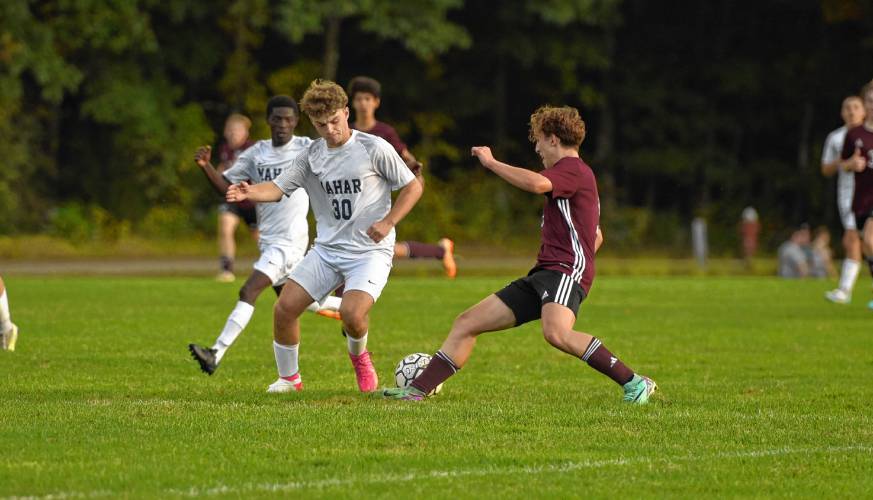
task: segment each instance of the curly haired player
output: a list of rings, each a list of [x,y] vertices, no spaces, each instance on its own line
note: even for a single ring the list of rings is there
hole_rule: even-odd
[[[656,388],[656,383],[647,377],[636,374],[606,348],[599,339],[573,329],[579,307],[590,290],[595,275],[594,256],[603,239],[599,229],[599,201],[595,177],[591,169],[579,157],[578,149],[585,137],[585,125],[575,108],[543,106],[531,114],[530,138],[546,169],[538,173],[497,161],[487,146],[473,147],[472,152],[484,166],[512,185],[528,192],[544,195],[542,242],[535,266],[527,276],[516,280],[483,300],[457,317],[447,338],[426,369],[409,387],[386,389],[382,395],[388,399],[421,400],[466,364],[480,333],[509,329],[542,318],[542,331],[546,341],[559,350],[580,358],[624,388],[624,401],[645,404]]]

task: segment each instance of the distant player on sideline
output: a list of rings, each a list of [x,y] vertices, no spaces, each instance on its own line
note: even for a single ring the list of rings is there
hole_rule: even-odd
[[[0,276],[0,344],[2,344],[2,349],[6,351],[14,352],[18,336],[18,328],[15,324],[11,322],[11,318],[5,284]]]
[[[857,96],[849,96],[842,101],[841,116],[844,122],[843,126],[831,132],[827,137],[824,145],[821,162],[822,174],[829,177],[837,173],[837,200],[838,210],[844,230],[842,242],[845,252],[838,287],[825,293],[825,297],[832,302],[842,304],[850,303],[854,286],[860,269],[861,251],[861,244],[855,216],[852,210],[852,204],[854,193],[854,172],[850,162],[841,159],[841,155],[845,136],[848,130],[862,124],[864,120],[864,107],[861,98]]]
[[[518,279],[480,302],[457,317],[446,340],[421,375],[409,387],[386,389],[382,394],[389,399],[421,400],[465,365],[481,333],[508,329],[541,318],[543,335],[551,345],[564,352],[579,358],[623,387],[625,401],[638,404],[646,403],[657,386],[651,379],[634,373],[593,336],[573,330],[580,304],[588,294],[595,275],[594,256],[603,239],[599,229],[599,200],[595,177],[591,169],[579,157],[578,150],[585,136],[585,125],[575,108],[543,106],[534,112],[530,120],[530,138],[545,167],[540,173],[502,163],[493,157],[488,147],[472,147],[472,153],[484,166],[512,185],[528,192],[545,195],[541,236],[542,242],[535,266],[526,277]]]
[[[278,295],[288,278],[290,270],[304,257],[309,241],[307,214],[310,205],[307,193],[303,189],[286,196],[276,198],[276,203],[257,204],[260,235],[259,244],[261,255],[248,279],[239,291],[239,299],[212,348],[189,343],[189,350],[204,372],[212,374],[230,347],[247,325],[253,315],[255,302],[263,290],[272,285]],[[211,148],[207,146],[199,148],[195,156],[195,161],[219,193],[226,193],[232,183],[252,179],[264,182],[277,178],[301,152],[305,151],[312,141],[309,137],[293,136],[299,117],[299,110],[296,102],[288,96],[275,96],[268,100],[266,114],[272,139],[259,141],[240,155],[233,167],[220,175],[210,163]],[[311,301],[304,305],[305,309],[338,319],[339,297],[328,297],[324,304]]]
[[[873,81],[862,87],[861,95],[866,115],[864,123],[848,130],[844,139],[841,158],[846,160],[846,167],[854,172],[855,189],[852,204],[852,208],[862,239],[862,249],[871,274],[873,276],[873,216],[873,170]],[[873,310],[873,301],[869,301],[868,307]]]
[[[381,103],[381,85],[377,80],[363,76],[357,76],[350,81],[348,87],[348,94],[355,112],[355,120],[351,127],[357,130],[381,137],[391,144],[420,182],[424,185],[424,180],[421,174],[422,165],[415,157],[401,139],[393,127],[383,122],[377,121],[375,114]],[[436,245],[413,241],[400,241],[395,244],[394,253],[394,259],[409,258],[431,258],[441,260],[446,274],[450,278],[454,278],[458,272],[453,253],[454,249],[454,242],[448,238],[441,238]]]
[[[268,392],[288,392],[302,390],[302,381],[298,367],[300,332],[299,317],[310,302],[322,300],[341,283],[346,283],[340,310],[350,358],[355,371],[359,389],[364,393],[377,390],[378,378],[367,349],[369,312],[385,286],[391,269],[395,236],[394,228],[407,214],[419,199],[423,188],[390,144],[378,137],[350,129],[348,99],[342,88],[331,81],[315,80],[301,99],[301,106],[322,138],[317,140],[273,181],[252,185],[242,182],[227,189],[227,200],[233,202],[249,199],[258,202],[274,201],[306,188],[317,223],[317,235],[313,248],[294,269],[275,306],[274,341],[279,379],[268,387]],[[393,207],[391,201],[391,191],[400,189]]]
[[[258,240],[256,209],[253,203],[235,204],[229,204],[222,200],[218,210],[218,241],[220,253],[220,272],[215,279],[220,282],[235,282],[234,265],[236,250],[235,233],[238,226],[241,221],[245,222],[254,240]],[[249,138],[249,130],[251,126],[251,122],[248,117],[234,112],[226,120],[223,134],[225,140],[221,144],[218,151],[219,159],[217,170],[219,174],[232,167],[239,155],[254,144]]]

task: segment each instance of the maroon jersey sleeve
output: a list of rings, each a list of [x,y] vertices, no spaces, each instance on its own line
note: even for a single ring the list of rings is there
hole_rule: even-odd
[[[393,146],[397,153],[402,155],[402,152],[407,149],[406,145],[400,138],[395,129],[391,126],[382,122],[377,122],[376,126],[374,126],[370,133],[381,137],[391,144]]]
[[[574,168],[572,163],[566,162],[562,159],[550,167],[539,173],[549,179],[552,184],[551,198],[568,198],[573,196],[579,189],[579,181],[578,168]]]

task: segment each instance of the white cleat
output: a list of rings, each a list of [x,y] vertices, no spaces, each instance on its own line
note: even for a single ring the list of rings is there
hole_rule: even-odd
[[[851,302],[851,295],[843,290],[838,288],[837,289],[831,290],[825,293],[825,298],[830,301],[834,303],[841,304],[847,304]]]
[[[298,372],[290,381],[281,377],[269,386],[266,392],[269,393],[283,393],[298,392],[303,389],[302,379]]]
[[[1,334],[0,335],[0,343],[2,343],[2,350],[13,352],[15,348],[18,336],[18,328],[15,324],[11,324],[11,328],[7,331]]]

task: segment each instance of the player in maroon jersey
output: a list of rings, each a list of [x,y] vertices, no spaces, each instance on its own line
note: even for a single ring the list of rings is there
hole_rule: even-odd
[[[234,203],[222,202],[218,208],[218,239],[220,254],[220,266],[221,270],[216,279],[221,282],[235,282],[234,263],[236,250],[235,233],[240,222],[245,222],[255,240],[258,240],[257,219],[255,206],[252,202]],[[251,122],[249,118],[241,114],[233,113],[226,119],[224,131],[224,141],[218,148],[219,163],[217,167],[219,174],[231,168],[239,155],[255,143],[248,138]]]
[[[859,126],[849,129],[845,137],[841,156],[845,161],[845,169],[854,171],[855,186],[852,207],[858,230],[861,234],[863,255],[873,276],[873,216],[873,170],[873,80],[863,87],[861,93],[866,113],[865,121]],[[873,301],[869,301],[868,307],[873,310]]]
[[[348,86],[348,94],[355,112],[355,120],[351,127],[360,131],[381,137],[391,144],[420,182],[424,185],[424,180],[421,174],[422,165],[403,142],[393,127],[383,122],[376,120],[375,114],[381,103],[381,84],[374,79],[363,76],[359,76],[352,79]],[[429,244],[413,241],[396,241],[394,252],[394,258],[432,258],[441,260],[446,274],[450,278],[455,278],[457,270],[453,254],[454,246],[453,241],[448,238],[442,238],[435,244]]]
[[[585,125],[575,108],[543,106],[531,115],[530,138],[546,169],[538,173],[497,161],[488,147],[474,147],[471,152],[487,168],[512,185],[528,192],[544,195],[543,219],[541,233],[542,242],[535,266],[528,274],[486,298],[457,317],[448,336],[423,373],[406,388],[385,389],[383,396],[395,399],[422,400],[466,363],[480,333],[509,329],[542,318],[542,331],[547,342],[563,352],[578,357],[623,387],[625,402],[645,404],[657,386],[651,379],[634,373],[593,336],[573,330],[579,307],[589,292],[595,276],[594,257],[602,239],[599,227],[600,204],[594,172],[580,159],[578,150],[585,136]]]

